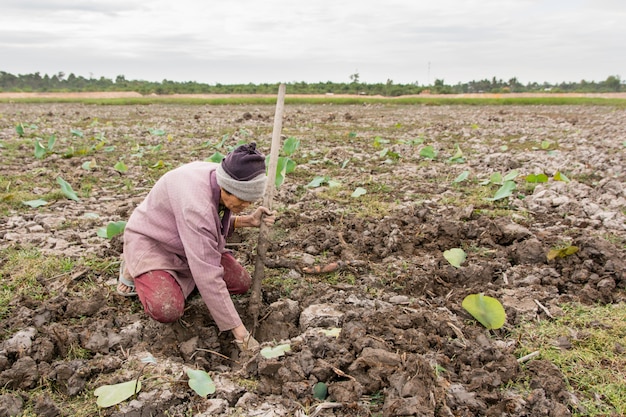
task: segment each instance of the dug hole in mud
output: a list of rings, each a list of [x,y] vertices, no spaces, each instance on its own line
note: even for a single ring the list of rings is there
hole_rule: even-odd
[[[625,249],[604,239],[607,232],[625,239],[624,210],[626,203],[623,138],[626,127],[624,110],[585,106],[542,107],[400,106],[334,106],[287,106],[283,131],[302,139],[297,181],[289,178],[274,198],[279,217],[274,229],[281,235],[270,243],[266,272],[285,284],[264,286],[262,314],[256,336],[265,346],[289,342],[291,350],[279,358],[239,357],[229,332],[220,335],[198,294],[190,297],[183,319],[176,324],[161,324],[146,318],[138,301],[115,295],[115,273],[95,274],[98,291],[78,285],[91,271],[79,269],[44,284],[57,295],[42,302],[28,296],[12,300],[13,315],[1,323],[5,338],[0,347],[0,386],[5,387],[0,414],[29,407],[42,415],[65,415],[63,399],[89,394],[99,386],[128,381],[142,375],[143,388],[136,397],[98,412],[104,416],[294,416],[567,416],[578,410],[579,401],[568,389],[564,376],[556,366],[540,357],[521,364],[515,354],[517,341],[508,337],[511,328],[520,323],[560,315],[559,305],[570,301],[586,304],[624,302]],[[120,236],[107,241],[95,236],[94,222],[81,221],[85,212],[99,212],[99,222],[125,220],[149,189],[138,166],[126,176],[139,186],[125,196],[118,177],[103,169],[87,174],[79,169],[81,161],[53,157],[35,162],[26,150],[24,160],[8,161],[6,171],[37,168],[61,173],[78,185],[84,175],[99,175],[101,185],[79,203],[61,200],[38,211],[17,211],[1,221],[3,245],[35,246],[48,255],[78,258],[90,254],[116,262],[123,246]],[[2,141],[12,140],[15,121],[27,115],[54,130],[66,130],[77,117],[109,121],[97,127],[123,150],[129,135],[149,144],[158,142],[140,126],[157,125],[187,139],[169,147],[167,156],[175,165],[192,160],[193,152],[215,126],[232,125],[234,130],[271,129],[272,106],[109,106],[0,104],[3,115]],[[486,214],[491,202],[479,207],[463,203],[464,193],[442,177],[454,178],[464,169],[486,174],[517,169],[523,174],[559,171],[565,163],[573,176],[594,175],[595,183],[549,181],[522,199],[510,198],[509,206],[515,214],[500,217]],[[352,168],[332,174],[350,190],[372,177],[392,195],[382,217],[354,215],[341,198],[324,198],[325,189],[303,189],[312,177],[324,174],[324,164],[336,166],[348,159]],[[465,295],[481,293],[500,299],[508,316],[504,328],[487,331],[460,306]],[[400,140],[423,136],[443,150],[458,141],[469,156],[464,164],[452,165],[440,160],[420,165],[419,148]],[[527,148],[496,153],[493,143],[512,135],[531,137],[558,136],[562,148],[557,156]],[[207,370],[215,382],[216,392],[202,399],[185,382],[187,368]],[[370,145],[379,132],[395,128],[392,149],[402,157],[394,163],[384,163]],[[254,266],[255,232],[246,230],[229,246],[242,263]],[[321,261],[345,261],[332,280],[325,274],[304,274],[303,269]],[[452,267],[441,255],[446,249],[475,248],[461,268]],[[546,253],[565,240],[580,248],[576,254],[548,261]],[[235,304],[247,325],[248,295],[235,298]],[[313,386],[320,381],[329,387],[324,402],[313,397]],[[34,404],[24,392],[52,385],[57,396],[43,390]],[[354,133],[334,141],[323,137],[331,129]],[[73,359],[73,348],[88,351],[88,358]],[[528,381],[528,392],[514,389],[517,381]],[[141,360],[150,354],[157,363],[147,366]],[[74,219],[75,228],[62,227]]]

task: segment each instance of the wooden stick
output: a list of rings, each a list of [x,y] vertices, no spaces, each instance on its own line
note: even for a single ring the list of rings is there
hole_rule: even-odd
[[[528,361],[532,359],[540,354],[540,351],[533,351],[535,352],[531,352],[531,353],[517,359],[518,364],[519,363],[523,363]]]
[[[284,110],[285,84],[280,83],[279,87],[274,119],[274,123],[267,177],[268,175],[263,201],[263,206],[271,210],[274,193],[276,188],[275,184],[279,153],[281,145],[281,138],[282,122]],[[249,311],[253,318],[254,322],[252,333],[254,335],[257,327],[260,312],[261,298],[261,283],[264,276],[264,266],[268,245],[269,247],[269,227],[262,221],[260,226],[259,237],[257,248],[257,256],[255,260],[255,268],[253,278],[251,295],[249,305]]]

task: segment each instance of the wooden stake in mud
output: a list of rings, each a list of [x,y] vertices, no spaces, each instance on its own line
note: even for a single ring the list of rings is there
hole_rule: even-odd
[[[272,210],[272,202],[275,190],[275,183],[279,152],[281,145],[281,135],[283,114],[284,110],[285,84],[280,84],[279,86],[277,102],[275,111],[273,131],[268,170],[267,174],[268,178],[263,199],[263,206]],[[250,313],[254,320],[254,324],[252,334],[255,334],[258,324],[261,302],[261,283],[264,277],[264,271],[266,255],[269,242],[269,227],[262,222],[260,226],[259,236],[257,248],[257,256],[255,262],[255,268],[253,276],[252,288],[249,306]]]

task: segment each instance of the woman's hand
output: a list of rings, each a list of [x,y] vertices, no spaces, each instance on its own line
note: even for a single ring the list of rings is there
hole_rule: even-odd
[[[252,214],[248,215],[237,216],[236,223],[235,222],[236,227],[260,227],[262,221],[268,226],[274,225],[275,219],[275,212],[270,210],[265,207],[259,206]]]
[[[234,341],[242,352],[247,351],[254,352],[260,348],[259,342],[255,340],[252,336],[243,325],[241,325],[231,330],[235,339]]]

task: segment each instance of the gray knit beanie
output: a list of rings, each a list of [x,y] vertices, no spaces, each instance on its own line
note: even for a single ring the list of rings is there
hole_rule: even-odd
[[[244,201],[254,202],[262,198],[264,193],[267,177],[265,171],[265,156],[256,149],[256,143],[252,143],[239,146],[224,158],[216,171],[218,185],[231,194]]]

